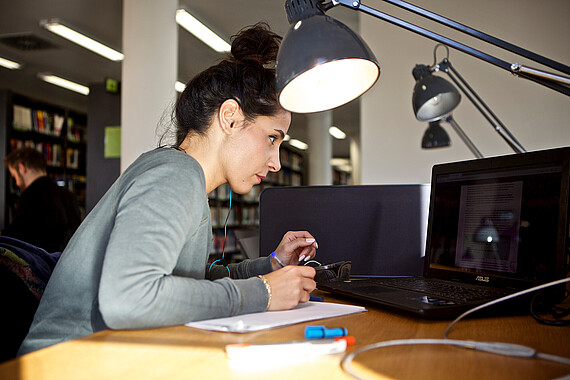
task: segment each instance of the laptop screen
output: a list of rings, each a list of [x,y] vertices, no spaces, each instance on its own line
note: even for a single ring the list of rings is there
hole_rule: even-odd
[[[517,281],[539,283],[558,278],[564,270],[566,253],[568,248],[568,179],[570,148],[490,158],[473,161],[435,165],[432,176],[432,203],[430,207],[430,226],[426,266],[426,274],[441,277],[444,273],[448,278],[477,283],[503,283],[503,286],[516,286]]]

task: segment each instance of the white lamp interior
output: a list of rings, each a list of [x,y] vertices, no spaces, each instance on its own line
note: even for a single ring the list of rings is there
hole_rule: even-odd
[[[356,98],[369,89],[376,81],[380,73],[378,67],[375,63],[368,60],[351,58],[334,61],[318,65],[295,78],[285,86],[280,95],[279,100],[282,106],[291,112],[302,113],[318,112],[340,106]]]

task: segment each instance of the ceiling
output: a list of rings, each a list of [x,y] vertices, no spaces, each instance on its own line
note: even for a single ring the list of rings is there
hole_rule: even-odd
[[[48,72],[85,85],[102,82],[107,78],[121,79],[121,63],[110,61],[45,30],[38,25],[41,19],[58,18],[95,39],[121,51],[122,47],[122,0],[22,0],[12,1],[2,0],[0,4],[0,56],[23,63],[23,68],[19,70],[10,70],[0,67],[0,88],[5,88],[40,101],[58,105],[82,112],[87,112],[87,97],[44,82],[37,78],[37,73]],[[285,0],[179,0],[181,5],[226,40],[242,28],[260,21],[266,21],[276,33],[284,35],[289,27],[284,8]],[[179,57],[178,80],[186,82],[197,73],[218,61],[222,56],[179,27]],[[351,136],[357,138],[359,129],[359,105],[357,100],[333,110],[333,123]],[[327,13],[342,21],[357,31],[358,13],[338,6]],[[290,135],[307,142],[305,129],[306,115],[294,115]],[[349,140],[333,140],[333,157],[349,157]]]

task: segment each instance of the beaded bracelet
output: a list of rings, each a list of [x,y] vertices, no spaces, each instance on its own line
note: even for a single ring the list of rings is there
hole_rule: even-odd
[[[268,294],[268,301],[266,310],[270,310],[269,309],[271,303],[272,295],[271,287],[265,276],[261,275],[258,275],[258,276],[263,282],[267,290]]]

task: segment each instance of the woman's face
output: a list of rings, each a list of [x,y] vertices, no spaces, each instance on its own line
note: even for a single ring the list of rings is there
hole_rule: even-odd
[[[268,172],[276,172],[280,170],[279,147],[288,131],[291,120],[291,113],[283,110],[274,116],[259,116],[252,122],[240,126],[231,144],[231,152],[227,155],[226,174],[228,182],[233,191],[240,194],[244,194],[250,191],[253,186],[260,183],[267,176]]]

